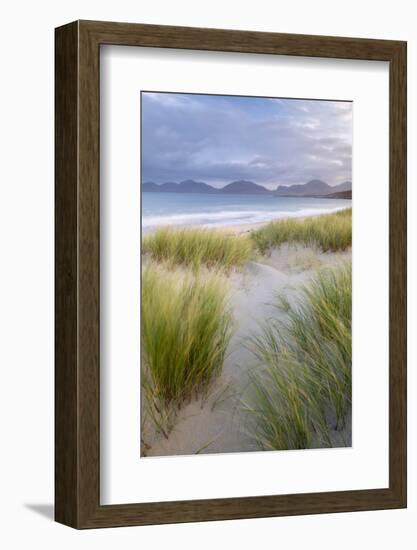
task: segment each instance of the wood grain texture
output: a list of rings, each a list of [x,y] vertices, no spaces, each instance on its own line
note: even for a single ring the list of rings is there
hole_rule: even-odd
[[[396,48],[390,63],[390,176],[389,201],[390,214],[389,233],[389,337],[390,353],[389,357],[390,385],[389,420],[390,446],[389,462],[390,474],[390,486],[397,496],[406,502],[407,480],[406,472],[407,452],[407,431],[406,427],[407,399],[406,376],[407,353],[407,199],[407,99],[406,76],[407,66],[406,43],[401,48]]]
[[[209,29],[80,21],[56,29],[56,520],[76,528],[89,528],[245,518],[398,508],[406,507],[406,46],[405,42]],[[121,505],[100,505],[100,431],[99,392],[100,386],[99,305],[100,301],[99,258],[100,163],[99,154],[99,53],[101,44],[109,44],[315,57],[389,61],[390,66],[390,389],[389,487],[385,489],[322,493]]]
[[[55,73],[55,253],[55,519],[70,526],[78,523],[77,511],[78,501],[78,473],[77,448],[79,444],[77,425],[78,397],[77,387],[78,381],[77,358],[78,354],[77,323],[77,252],[78,230],[77,224],[78,144],[77,112],[78,108],[78,46],[78,27],[75,22],[56,32]]]

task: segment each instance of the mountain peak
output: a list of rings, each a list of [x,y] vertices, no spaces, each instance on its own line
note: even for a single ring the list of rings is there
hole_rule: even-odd
[[[286,187],[281,185],[277,187],[276,194],[283,196],[294,196],[317,195],[324,195],[330,192],[332,188],[326,183],[321,180],[317,179],[313,179],[304,184],[293,185]]]
[[[231,193],[254,194],[267,194],[271,192],[264,187],[255,183],[251,181],[245,180],[237,180],[223,187],[219,192],[226,193]]]
[[[194,184],[202,183],[200,182],[198,182],[192,179],[186,179],[188,180],[184,180],[179,183],[179,185],[183,185]]]
[[[191,179],[182,181],[178,185],[178,192],[193,193],[216,193],[217,190],[211,186],[203,182],[196,181]]]

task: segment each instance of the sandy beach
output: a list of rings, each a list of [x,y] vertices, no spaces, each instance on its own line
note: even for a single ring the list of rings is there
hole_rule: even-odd
[[[265,226],[272,222],[277,222],[282,221],[288,219],[295,219],[301,221],[305,220],[309,218],[314,218],[321,215],[326,215],[326,213],[322,213],[318,214],[314,214],[299,216],[292,216],[270,220],[252,223],[229,225],[216,226],[212,228],[226,233],[232,235],[248,234],[255,230]],[[334,213],[344,209],[344,207],[336,208],[328,213]]]
[[[352,102],[242,96],[147,92],[141,94],[141,155],[140,212],[142,272],[141,277],[141,457],[316,448],[349,445],[352,360],[351,332],[352,274],[351,266],[352,226]]]
[[[285,244],[268,255],[246,263],[244,268],[229,275],[230,297],[234,319],[234,333],[230,342],[222,372],[213,385],[207,397],[184,404],[177,413],[174,426],[168,438],[157,432],[151,424],[143,426],[142,438],[146,443],[145,456],[188,455],[199,453],[223,453],[259,450],[249,433],[247,416],[242,408],[250,382],[249,372],[257,367],[257,360],[247,346],[248,338],[258,333],[262,324],[273,318],[286,322],[287,312],[273,307],[272,302],[278,293],[291,303],[296,300],[301,288],[324,266],[336,266],[351,258],[351,249],[340,252],[323,252],[317,248]],[[343,431],[332,430],[331,434],[333,447],[350,445],[350,418],[346,427]],[[252,224],[223,228],[227,232],[235,235],[250,231],[265,224]]]

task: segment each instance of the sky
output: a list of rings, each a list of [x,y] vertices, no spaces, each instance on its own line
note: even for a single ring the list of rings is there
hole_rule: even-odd
[[[320,179],[333,186],[352,179],[352,103],[344,101],[328,101],[205,95],[150,92],[141,92],[142,148],[142,182],[151,181],[156,183],[175,182],[191,179],[204,182],[217,187],[242,179],[249,180],[274,190],[279,185],[303,184],[312,179]]]

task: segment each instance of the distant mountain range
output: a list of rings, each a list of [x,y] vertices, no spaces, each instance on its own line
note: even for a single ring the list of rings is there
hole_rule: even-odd
[[[301,185],[283,186],[279,186],[274,194],[281,196],[324,196],[340,192],[351,191],[352,188],[350,180],[335,186],[331,186],[321,180],[315,179]]]
[[[253,182],[245,180],[241,180],[235,181],[220,188],[216,188],[205,183],[192,180],[186,180],[179,183],[169,182],[161,184],[157,184],[153,182],[144,182],[142,185],[142,192],[198,193],[211,194],[246,194],[267,195],[293,197],[317,197],[340,198],[349,198],[349,191],[351,199],[351,192],[352,186],[350,180],[335,186],[331,186],[321,180],[314,179],[305,184],[288,186],[279,185],[276,190],[271,190]]]

